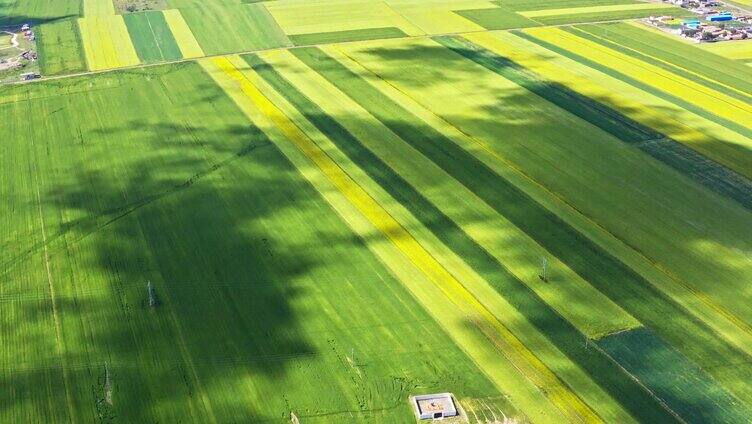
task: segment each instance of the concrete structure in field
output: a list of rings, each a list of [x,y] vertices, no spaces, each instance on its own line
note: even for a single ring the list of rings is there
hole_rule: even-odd
[[[458,411],[451,393],[440,393],[438,394],[432,394],[413,396],[410,399],[411,403],[415,409],[416,417],[420,420],[433,420],[458,416]]]

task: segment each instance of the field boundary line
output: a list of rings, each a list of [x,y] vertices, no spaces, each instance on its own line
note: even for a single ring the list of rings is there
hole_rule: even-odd
[[[157,37],[156,33],[155,33],[149,17],[149,16],[148,12],[145,16],[145,17],[149,26],[150,31],[152,35],[156,46],[162,59],[164,59],[165,56],[162,50],[160,43],[157,39]],[[169,25],[168,28],[169,30]],[[134,47],[135,49],[135,44]]]
[[[543,389],[544,395],[566,416],[575,421],[600,422],[600,418],[562,381],[516,338],[492,313],[428,252],[418,243],[402,225],[385,210],[337,164],[327,153],[323,151],[299,128],[262,93],[255,87],[251,81],[226,58],[218,58],[213,61],[224,72],[241,85],[241,89],[285,134],[329,179],[340,192],[381,232],[456,306],[462,308],[455,299],[462,299],[474,313],[477,319],[472,320],[509,361],[530,381],[539,388]],[[493,336],[501,336],[509,348],[505,349],[495,342]],[[526,373],[518,365],[520,361],[533,368]],[[518,357],[516,361],[508,357],[512,353]],[[489,335],[488,326],[494,331]],[[530,375],[531,370],[535,375]]]
[[[459,128],[434,112],[417,99],[402,90],[341,49],[336,49],[344,56],[358,64],[380,80],[385,82],[397,92],[419,105],[438,120],[453,128],[492,157],[507,166],[525,180],[547,193],[561,205],[567,208],[574,214],[581,217],[585,221],[633,252],[677,285],[688,292],[711,310],[720,315],[736,328],[752,336],[752,328],[702,293],[691,287],[664,267],[645,255],[641,250],[611,232],[564,198],[525,172],[519,167],[494,151],[483,141]],[[728,341],[746,352],[750,352],[751,347],[734,342],[726,338],[697,313],[694,309],[680,303],[681,306],[707,325],[721,338]],[[659,285],[655,285],[650,278],[644,277],[661,292],[671,297],[671,293],[666,291]],[[597,244],[607,251],[612,251],[599,243]],[[640,275],[644,275],[634,270],[632,266],[624,264]]]
[[[14,81],[0,84],[0,87],[4,85],[17,85],[36,84],[61,79],[126,70],[133,70],[186,62],[195,62],[201,59],[209,59],[271,51],[286,50],[301,48],[327,46],[334,45],[395,40],[423,39],[439,36],[447,36],[489,32],[508,32],[516,30],[523,30],[530,27],[518,27],[501,30],[491,30],[485,29],[473,31],[465,31],[438,33],[411,36],[389,39],[360,40],[326,43],[306,44],[250,50],[184,58],[175,60],[152,63],[140,63],[131,65],[66,74],[50,76],[28,81]],[[619,22],[631,22],[638,21],[643,18],[632,18],[630,19],[617,19],[587,22],[587,24],[601,24]],[[580,23],[569,23],[550,25],[541,24],[538,28],[559,27],[569,27]],[[91,68],[85,56],[87,68]]]

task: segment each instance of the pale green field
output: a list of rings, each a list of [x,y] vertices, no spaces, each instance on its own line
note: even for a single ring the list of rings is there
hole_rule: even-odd
[[[707,51],[726,57],[739,60],[747,60],[752,59],[752,40],[744,40],[740,41],[715,43],[708,43],[700,44],[699,47]]]

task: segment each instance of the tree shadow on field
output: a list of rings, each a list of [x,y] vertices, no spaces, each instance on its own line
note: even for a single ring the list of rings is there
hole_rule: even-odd
[[[102,126],[96,122],[83,129],[80,144],[89,149],[91,161],[73,169],[63,156],[56,159],[67,175],[45,188],[43,209],[49,213],[49,246],[57,307],[61,311],[66,360],[72,369],[68,377],[76,410],[90,419],[112,422],[199,421],[257,420],[256,392],[247,385],[282,379],[291,361],[316,355],[316,351],[299,332],[300,312],[291,305],[303,292],[296,280],[306,278],[318,264],[306,248],[291,245],[284,232],[304,219],[315,219],[315,212],[305,206],[316,196],[314,189],[298,181],[295,169],[260,131],[247,122],[217,86],[197,84],[184,99],[171,99],[178,111],[164,110],[164,115],[142,120],[128,118],[139,111],[125,113]],[[52,326],[37,342],[53,349],[13,375],[0,373],[2,387],[23,387],[18,394],[0,402],[1,410],[15,410],[14,399],[22,399],[44,411],[46,399],[56,399],[60,416],[67,416],[62,372],[50,377],[59,383],[49,395],[24,383],[45,376],[44,366],[55,361]],[[51,323],[50,302],[21,301],[18,305],[30,323]],[[208,128],[196,119],[186,129],[179,116],[228,114],[226,126]],[[155,98],[169,95],[160,91],[160,85],[181,82],[163,74],[151,79]],[[128,82],[102,96],[114,100],[107,107],[118,108],[117,95],[130,91]],[[155,305],[151,307],[147,281],[153,283]],[[111,404],[107,400],[106,375],[110,375]],[[192,111],[180,111],[183,102],[194,106]],[[88,111],[90,120],[106,110]],[[277,411],[279,398],[273,407],[261,412]],[[286,210],[305,211],[299,216]]]
[[[41,25],[71,18],[76,18],[78,15],[69,14],[65,15],[50,17],[27,15],[17,15],[5,16],[2,7],[0,7],[0,29],[10,26],[11,27],[29,23],[35,26]]]
[[[467,59],[477,60],[483,56],[477,50],[457,48],[455,53],[443,46],[408,45],[398,47],[365,49],[358,57],[367,57],[375,63],[389,63],[389,66],[369,67],[368,62],[362,63],[379,77],[400,87],[418,87],[426,96],[445,97],[445,105],[473,98],[474,92],[485,93],[477,107],[478,113],[438,112],[444,119],[461,130],[479,137],[490,144],[492,148],[559,193],[577,209],[592,217],[598,216],[597,209],[622,210],[624,216],[635,216],[636,210],[647,214],[646,205],[666,210],[670,207],[657,201],[638,184],[626,158],[605,154],[599,145],[617,145],[620,151],[641,150],[635,157],[643,157],[651,163],[656,171],[665,172],[670,168],[730,201],[747,208],[752,204],[752,182],[747,178],[703,156],[703,152],[725,152],[728,157],[749,157],[752,164],[752,151],[720,136],[708,128],[699,128],[708,136],[688,146],[671,140],[666,140],[663,148],[654,142],[666,137],[656,127],[667,133],[686,133],[686,120],[680,111],[666,106],[652,105],[647,109],[638,105],[624,107],[619,112],[606,105],[623,103],[614,96],[584,96],[562,85],[542,80],[506,89],[478,77],[479,72],[489,73],[487,69]],[[681,232],[692,232],[697,242],[708,241],[718,243],[730,249],[744,251],[750,249],[746,239],[735,234],[731,237],[720,234],[714,229],[731,224],[714,213],[707,213],[702,227],[684,228]],[[653,189],[666,191],[668,197],[679,197],[681,205],[694,205],[695,210],[709,209],[709,205],[698,202],[696,187],[681,193],[663,183],[652,182]],[[596,172],[604,172],[620,179],[618,190],[633,194],[614,197],[601,190],[601,185],[591,183],[600,180]],[[462,81],[473,81],[473,90],[464,93],[464,99],[455,99],[435,87]],[[679,247],[686,256],[696,257],[695,264],[708,264],[709,257],[701,256],[688,244]],[[563,157],[570,157],[591,165],[573,171]],[[579,180],[575,193],[566,193],[567,188],[561,181]],[[739,275],[739,281],[744,281],[743,269],[725,268],[728,273]],[[619,236],[627,240],[635,227],[626,226]],[[523,68],[507,58],[501,65],[511,68]],[[631,128],[629,132],[623,131],[613,122],[624,122]],[[675,223],[684,223],[686,218],[675,212]],[[539,55],[538,60],[553,61],[553,55]],[[545,144],[530,142],[531,133]],[[424,69],[429,69],[434,78],[424,78]],[[729,265],[714,261],[712,267],[725,267]],[[535,97],[555,100],[548,104]],[[599,122],[594,122],[600,115],[609,117]],[[749,227],[737,229],[748,234]],[[587,116],[583,110],[588,108],[593,111]],[[420,94],[415,99],[421,103]]]

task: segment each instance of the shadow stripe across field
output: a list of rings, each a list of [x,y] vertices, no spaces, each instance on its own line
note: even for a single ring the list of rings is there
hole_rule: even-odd
[[[471,266],[553,343],[605,390],[616,399],[633,415],[648,422],[673,422],[676,418],[652,396],[628,376],[608,357],[599,350],[587,347],[582,341],[584,336],[574,326],[559,315],[536,295],[532,290],[514,276],[490,254],[467,235],[462,229],[422,195],[333,118],[329,116],[285,79],[278,72],[255,55],[243,56],[249,65],[292,104],[339,148],[349,158],[406,208],[444,243]],[[341,66],[318,49],[306,48],[293,51],[299,58],[338,86],[339,78],[333,78],[324,67],[333,72],[341,71]],[[385,105],[380,93],[364,89],[359,98]],[[405,131],[420,133],[427,130],[425,125],[407,125],[403,131],[395,132],[399,135]],[[356,83],[365,83],[357,77]]]
[[[481,161],[376,89],[357,75],[318,49],[306,48],[292,51],[295,55],[339,88],[401,138],[439,166],[554,255],[616,303],[704,368],[712,368],[715,376],[730,389],[747,396],[747,401],[752,401],[752,396],[743,383],[752,379],[751,358],[721,338],[704,323],[657,289],[648,281],[499,175]],[[291,97],[300,97],[291,85],[278,82],[280,91]],[[719,363],[736,363],[734,375],[725,374],[718,367]],[[536,311],[528,309],[520,311],[534,321]],[[262,70],[272,79],[274,71],[267,66]],[[630,410],[643,407],[624,400]],[[462,255],[468,261],[478,260],[472,257],[481,253]],[[426,210],[416,209],[417,217],[425,216]],[[499,289],[500,281],[488,280]],[[638,415],[648,411],[638,410]],[[342,148],[353,148],[347,144]]]
[[[692,422],[745,422],[749,415],[736,399],[701,369],[662,340],[652,331],[643,327],[613,334],[601,339],[596,343],[627,370],[660,397],[683,417]]]
[[[752,101],[752,82],[741,76],[751,74],[750,70],[745,70],[743,66],[727,58],[707,52],[682,42],[673,40],[665,49],[660,48],[664,41],[661,37],[653,34],[648,31],[622,23],[617,24],[583,25],[563,29],[572,33],[604,46],[679,75],[707,87],[746,102]],[[724,73],[724,68],[732,68],[736,73]],[[694,61],[692,55],[699,55],[703,61]],[[679,55],[675,50],[684,53]]]
[[[512,34],[587,66],[626,83],[676,105],[708,120],[725,127],[732,131],[749,138],[752,138],[752,129],[716,115],[692,104],[676,96],[641,82],[617,70],[604,65],[599,64],[594,61],[521,31],[511,31]],[[739,153],[748,154],[748,152],[740,147]]]
[[[752,181],[655,130],[628,117],[608,106],[572,90],[564,85],[547,81],[513,61],[488,50],[467,40],[457,37],[443,36],[433,38],[437,42],[493,72],[521,86],[563,109],[600,128],[627,144],[632,145],[656,159],[673,168],[709,189],[738,203],[752,211]]]

